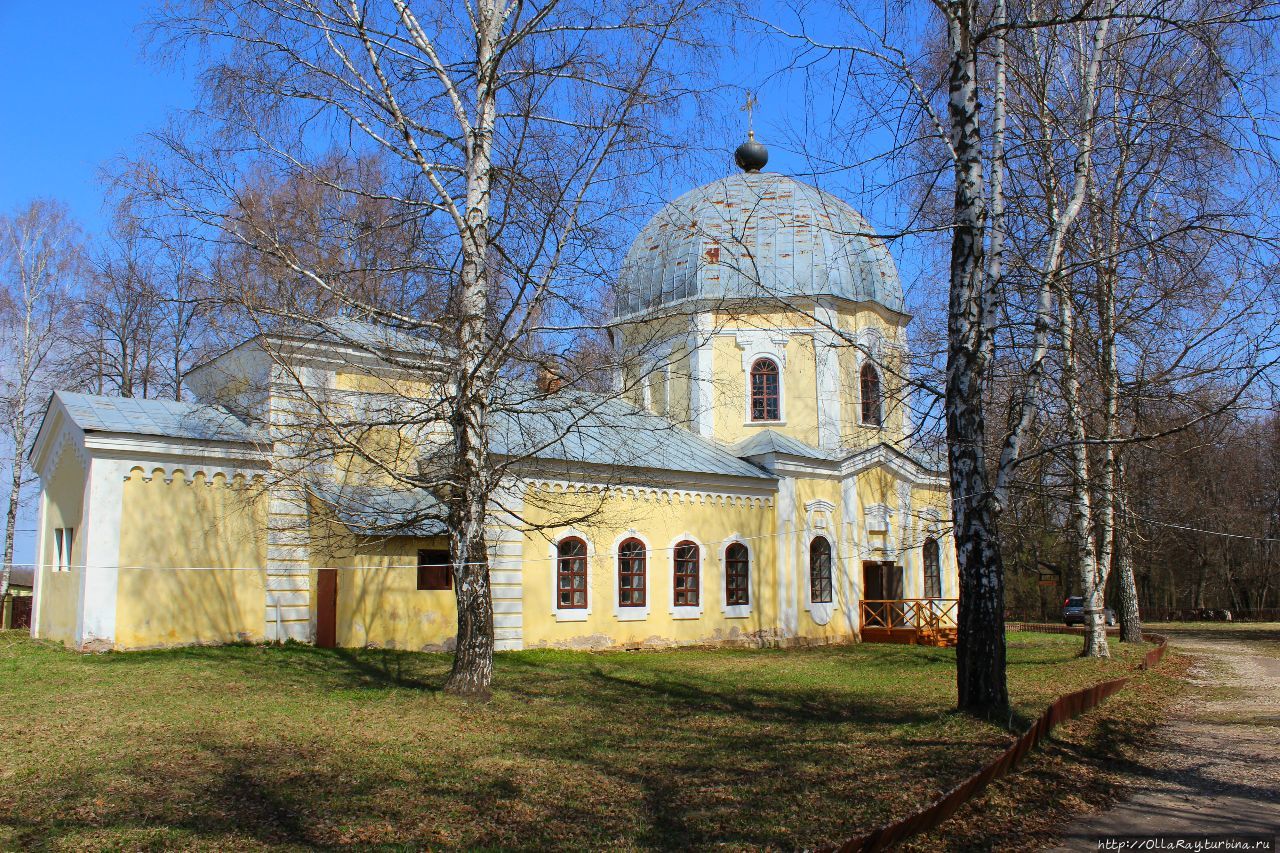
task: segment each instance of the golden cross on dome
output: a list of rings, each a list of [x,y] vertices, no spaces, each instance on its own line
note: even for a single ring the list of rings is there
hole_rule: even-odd
[[[753,112],[755,107],[758,106],[758,101],[751,91],[746,93],[744,105],[741,109],[747,113],[748,121],[748,136],[750,140],[754,140],[753,119]]]

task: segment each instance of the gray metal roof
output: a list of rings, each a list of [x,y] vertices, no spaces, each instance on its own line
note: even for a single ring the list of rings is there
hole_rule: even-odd
[[[34,586],[34,566],[24,566],[16,565],[11,568],[10,583],[11,587],[20,587],[29,588]]]
[[[293,330],[291,334],[308,336],[313,335],[335,342],[355,346],[362,349],[406,353],[424,356],[439,356],[445,349],[432,340],[394,328],[383,323],[372,323],[344,317],[330,317],[309,322]]]
[[[425,490],[389,485],[379,486],[326,483],[314,483],[309,486],[311,493],[330,509],[338,520],[355,534],[377,536],[406,536],[425,537],[446,535],[445,515],[447,510],[433,495]]]
[[[73,422],[85,432],[108,432],[174,438],[247,443],[261,443],[267,440],[264,434],[240,420],[221,407],[160,399],[123,398],[58,391],[53,395],[65,408]]]
[[[769,454],[769,453],[807,458],[826,461],[834,461],[839,458],[837,454],[820,449],[771,429],[766,429],[732,446],[731,450],[738,457],[748,457]]]
[[[565,391],[540,401],[531,401],[526,411],[495,412],[491,422],[490,450],[499,455],[632,468],[644,468],[703,474],[772,479],[765,471],[664,418],[640,410],[623,401],[592,394]]]
[[[888,250],[859,212],[831,194],[777,173],[748,172],[727,177],[690,191],[666,206],[649,222],[631,246],[622,269],[615,312],[620,318],[693,298],[740,299],[831,295],[857,301],[874,301],[894,311],[904,312],[904,298],[896,269]]]

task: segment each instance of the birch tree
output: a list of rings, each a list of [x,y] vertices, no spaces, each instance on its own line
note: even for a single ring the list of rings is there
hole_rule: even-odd
[[[14,540],[24,486],[30,479],[26,453],[40,414],[55,384],[65,386],[64,378],[55,368],[69,327],[72,290],[82,262],[79,232],[65,207],[54,201],[36,200],[14,215],[0,218],[0,284],[0,354],[0,414],[5,434],[9,478],[3,558],[0,568],[0,602],[8,593],[14,554]]]
[[[698,23],[707,6],[696,0],[525,3],[484,0],[474,3],[323,0],[226,0],[187,6],[163,24],[178,41],[210,46],[210,99],[215,120],[201,136],[174,131],[160,138],[178,173],[150,175],[150,191],[224,243],[269,258],[339,310],[432,339],[448,361],[439,404],[411,417],[445,426],[448,453],[415,481],[445,502],[458,618],[457,647],[446,690],[473,697],[486,695],[492,675],[493,621],[485,525],[503,474],[489,452],[489,426],[507,385],[499,380],[529,366],[531,354],[557,348],[590,326],[613,222],[628,209],[625,186],[681,143],[664,127],[691,88],[674,70],[674,56],[699,47]],[[418,288],[441,296],[421,302],[422,313],[350,289],[337,264],[326,266],[288,243],[271,208],[255,208],[244,178],[254,173],[300,179],[340,198],[383,208],[382,227],[410,223],[439,238],[434,250],[403,259]],[[293,294],[278,303],[241,300],[260,323],[316,319]]]
[[[1114,529],[1114,489],[1098,489],[1098,447],[1151,439],[1113,423],[1098,434],[1093,348],[1096,319],[1082,324],[1078,302],[1082,271],[1079,247],[1095,173],[1101,102],[1124,87],[1107,76],[1170,33],[1205,45],[1201,61],[1239,89],[1234,105],[1218,114],[1249,117],[1233,124],[1235,150],[1245,152],[1227,171],[1258,186],[1258,174],[1270,174],[1262,65],[1253,65],[1274,16],[1265,5],[1158,4],[1138,2],[1022,3],[933,0],[921,16],[842,3],[849,26],[840,38],[818,33],[798,14],[795,26],[771,26],[801,44],[797,65],[816,79],[832,70],[821,59],[839,62],[838,113],[854,102],[865,111],[838,130],[856,141],[847,154],[863,168],[879,160],[889,188],[912,187],[900,235],[946,234],[947,347],[941,401],[948,449],[961,591],[958,660],[958,705],[980,715],[999,715],[1006,706],[1003,646],[1004,572],[998,521],[1019,486],[1019,468],[1049,452],[1062,460],[1082,584],[1088,584],[1094,649],[1100,652],[1101,591],[1115,548],[1097,539],[1100,528]],[[1144,228],[1147,248],[1180,233],[1157,204],[1176,206],[1177,193],[1134,214],[1135,232]],[[1200,134],[1186,133],[1187,156],[1219,160],[1222,148]],[[883,153],[869,157],[861,132],[873,130],[893,140]],[[1230,366],[1255,376],[1266,360],[1233,358]],[[1190,223],[1202,232],[1240,226],[1226,218]],[[1114,481],[1120,466],[1103,452],[1100,467]],[[1202,110],[1202,90],[1193,86],[1186,105]],[[1255,247],[1268,242],[1275,229],[1263,227]],[[1157,95],[1176,103],[1179,95],[1166,86]],[[1001,408],[1008,413],[999,430],[990,429]],[[1178,130],[1166,124],[1159,129],[1178,143]],[[1255,174],[1242,161],[1263,164]],[[1123,23],[1123,35],[1107,34]]]

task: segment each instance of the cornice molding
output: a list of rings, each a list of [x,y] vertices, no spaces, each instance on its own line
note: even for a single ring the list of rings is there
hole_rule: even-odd
[[[548,478],[526,477],[525,481],[531,488],[552,495],[586,494],[599,496],[614,495],[628,499],[676,505],[702,505],[765,508],[773,506],[774,500],[772,496],[656,486],[625,485],[621,486]]]

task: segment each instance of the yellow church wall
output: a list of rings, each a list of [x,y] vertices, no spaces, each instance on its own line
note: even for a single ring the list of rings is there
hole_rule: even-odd
[[[329,529],[330,538],[320,548],[313,545],[312,565],[317,568],[337,568],[336,643],[345,647],[374,647],[432,651],[452,648],[457,629],[455,596],[453,590],[417,590],[417,554],[419,549],[448,549],[448,539],[400,537],[366,543]],[[313,573],[312,591],[318,587]]]
[[[775,567],[774,509],[757,499],[683,499],[631,496],[614,492],[606,496],[540,491],[528,494],[522,516],[535,530],[525,533],[523,549],[523,630],[525,647],[597,648],[638,644],[659,646],[711,642],[767,643],[775,639],[778,609]],[[555,604],[555,543],[569,534],[583,537],[588,545],[588,609],[584,611],[557,611]],[[629,620],[618,615],[633,616],[643,609],[616,608],[616,546],[632,535],[647,545],[647,616]],[[691,619],[673,616],[673,546],[685,537],[700,543],[700,614]],[[722,610],[725,600],[724,549],[735,536],[745,541],[750,555],[750,614],[730,617]],[[591,518],[570,524],[556,522],[585,512]]]
[[[264,640],[265,609],[266,497],[261,488],[238,477],[231,481],[219,474],[210,480],[198,472],[189,484],[179,471],[168,483],[160,470],[148,479],[142,468],[134,468],[124,486],[121,521],[119,589],[116,620],[116,647],[128,649],[184,644]]]
[[[348,437],[359,447],[359,451],[344,451],[335,455],[335,470],[343,472],[345,482],[360,484],[372,482],[389,485],[398,481],[394,473],[407,474],[414,472],[418,461],[422,455],[422,448],[402,430],[384,426],[371,426],[353,433]]]
[[[749,417],[747,389],[748,377],[743,367],[743,354],[735,339],[729,336],[716,336],[713,340],[713,365],[714,437],[721,442],[735,443],[768,428],[815,446],[819,443],[816,390],[816,364],[812,338],[805,335],[792,335],[787,343],[785,365],[780,365],[782,377],[781,422],[750,422]]]
[[[712,313],[712,325],[715,330],[721,332],[735,330],[761,330],[809,328],[814,325],[813,313],[807,302],[798,299],[795,308],[767,308],[763,310],[757,306],[743,306],[717,310]]]
[[[341,370],[334,374],[334,385],[338,390],[401,396],[413,399],[430,399],[440,395],[440,385],[406,378],[351,371]]]
[[[77,625],[77,612],[83,559],[82,519],[86,472],[76,455],[68,448],[64,448],[49,479],[44,485],[44,514],[43,551],[38,556],[40,565],[38,630],[41,638],[74,645]],[[56,570],[57,559],[53,530],[66,527],[75,528],[75,533],[69,571]]]

